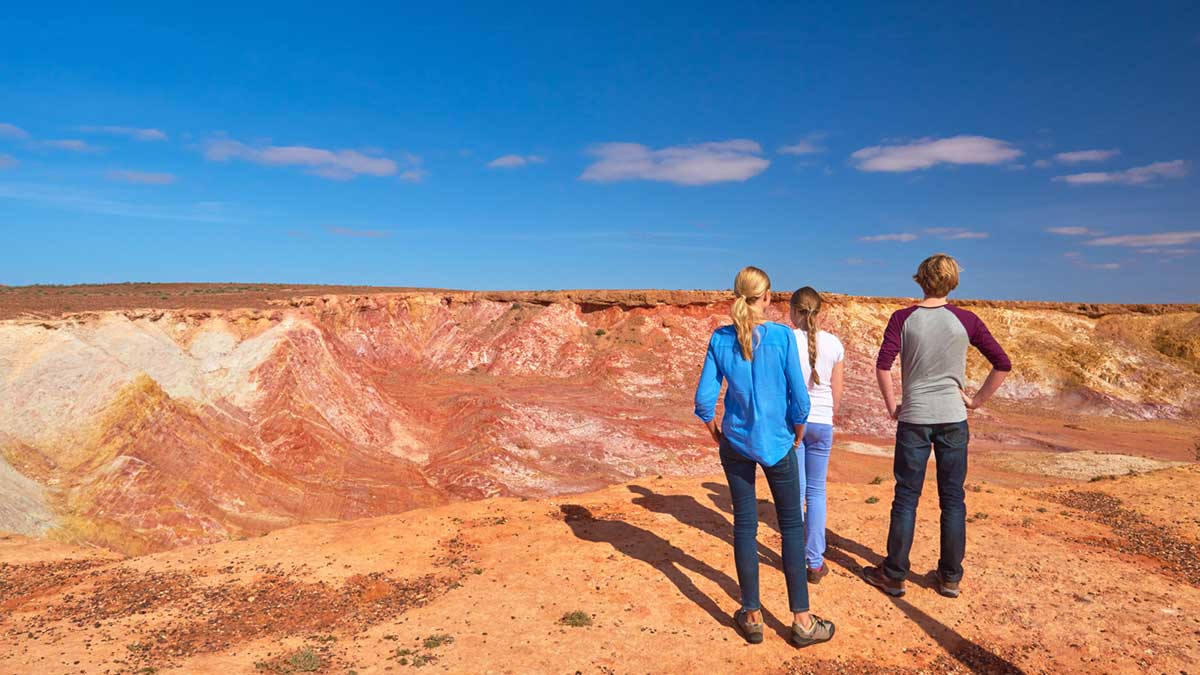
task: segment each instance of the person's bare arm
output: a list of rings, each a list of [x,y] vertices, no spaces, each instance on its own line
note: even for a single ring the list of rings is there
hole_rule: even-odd
[[[836,417],[840,409],[844,388],[844,375],[843,362],[839,361],[834,366],[832,371],[830,384],[832,393],[833,403],[833,415]]]
[[[965,391],[960,390],[962,397],[967,408],[971,410],[978,409],[984,405],[1000,387],[1008,375],[1008,371],[993,369],[989,373],[983,384],[973,397],[968,395]]]
[[[890,371],[877,369],[876,372],[878,385],[885,404],[885,408],[892,419],[897,419],[898,415],[898,407],[896,403]]]

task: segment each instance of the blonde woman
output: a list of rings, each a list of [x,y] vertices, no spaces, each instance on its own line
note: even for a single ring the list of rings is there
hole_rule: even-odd
[[[793,331],[782,324],[767,321],[764,314],[771,301],[770,282],[766,273],[755,267],[745,267],[736,276],[731,316],[734,324],[717,329],[711,336],[695,397],[695,414],[703,421],[717,446],[729,486],[734,513],[734,555],[743,606],[733,616],[739,629],[751,644],[763,642],[763,624],[758,575],[756,472],[761,465],[772,495],[782,536],[782,556],[790,607],[794,615],[791,638],[794,645],[802,647],[831,640],[835,625],[810,613],[804,553],[803,484],[796,448],[801,445],[810,405]],[[715,421],[715,407],[723,381],[728,382],[721,425]]]
[[[806,553],[809,583],[819,583],[828,571],[824,563],[826,540],[826,481],[834,431],[833,422],[842,397],[844,347],[836,336],[820,329],[823,299],[816,290],[806,286],[793,293],[790,302],[791,319],[794,326],[802,369],[811,403],[811,409],[802,444],[802,473],[805,485]]]

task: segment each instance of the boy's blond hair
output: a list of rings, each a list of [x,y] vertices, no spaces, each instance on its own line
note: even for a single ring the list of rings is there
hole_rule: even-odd
[[[957,287],[961,268],[954,258],[946,254],[939,253],[927,258],[919,265],[917,273],[913,277],[928,297],[945,297]]]

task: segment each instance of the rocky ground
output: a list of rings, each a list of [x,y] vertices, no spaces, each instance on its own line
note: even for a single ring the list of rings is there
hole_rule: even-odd
[[[887,472],[887,459],[840,452],[833,459],[842,479],[830,486],[829,575],[810,590],[814,611],[838,623],[835,642],[799,651],[786,644],[787,618],[773,510],[763,499],[760,531],[763,593],[769,622],[766,643],[747,646],[731,627],[730,614],[737,607],[728,494],[719,475],[691,479],[647,478],[584,495],[537,500],[491,499],[350,522],[295,527],[249,539],[130,558],[10,535],[0,544],[0,673],[354,673],[446,672],[481,673],[672,673],[687,672],[838,673],[1194,673],[1200,671],[1200,511],[1187,495],[1200,494],[1200,467],[1190,466],[1104,480],[1020,488],[986,467],[971,477],[969,543],[963,597],[954,601],[937,595],[925,573],[936,562],[936,505],[927,498],[921,508],[914,557],[915,577],[901,600],[885,597],[857,578],[862,566],[880,562],[891,485],[872,479]]]

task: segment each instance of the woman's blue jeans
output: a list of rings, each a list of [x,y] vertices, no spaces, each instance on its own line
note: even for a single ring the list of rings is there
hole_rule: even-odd
[[[827,516],[826,483],[829,462],[833,439],[833,425],[810,422],[806,427],[802,449],[804,458],[801,473],[805,486],[804,500],[806,505],[805,520],[807,533],[806,538],[806,550],[807,566],[812,569],[818,569],[823,566],[826,547],[826,528]]]
[[[804,487],[795,449],[774,465],[762,467],[773,498],[782,539],[782,558],[791,612],[803,612],[809,610],[805,554],[805,533],[803,513],[803,499]],[[734,557],[741,594],[742,609],[749,611],[760,610],[757,533],[758,517],[755,483],[758,464],[722,443],[720,450],[720,458],[728,481],[734,516]]]

